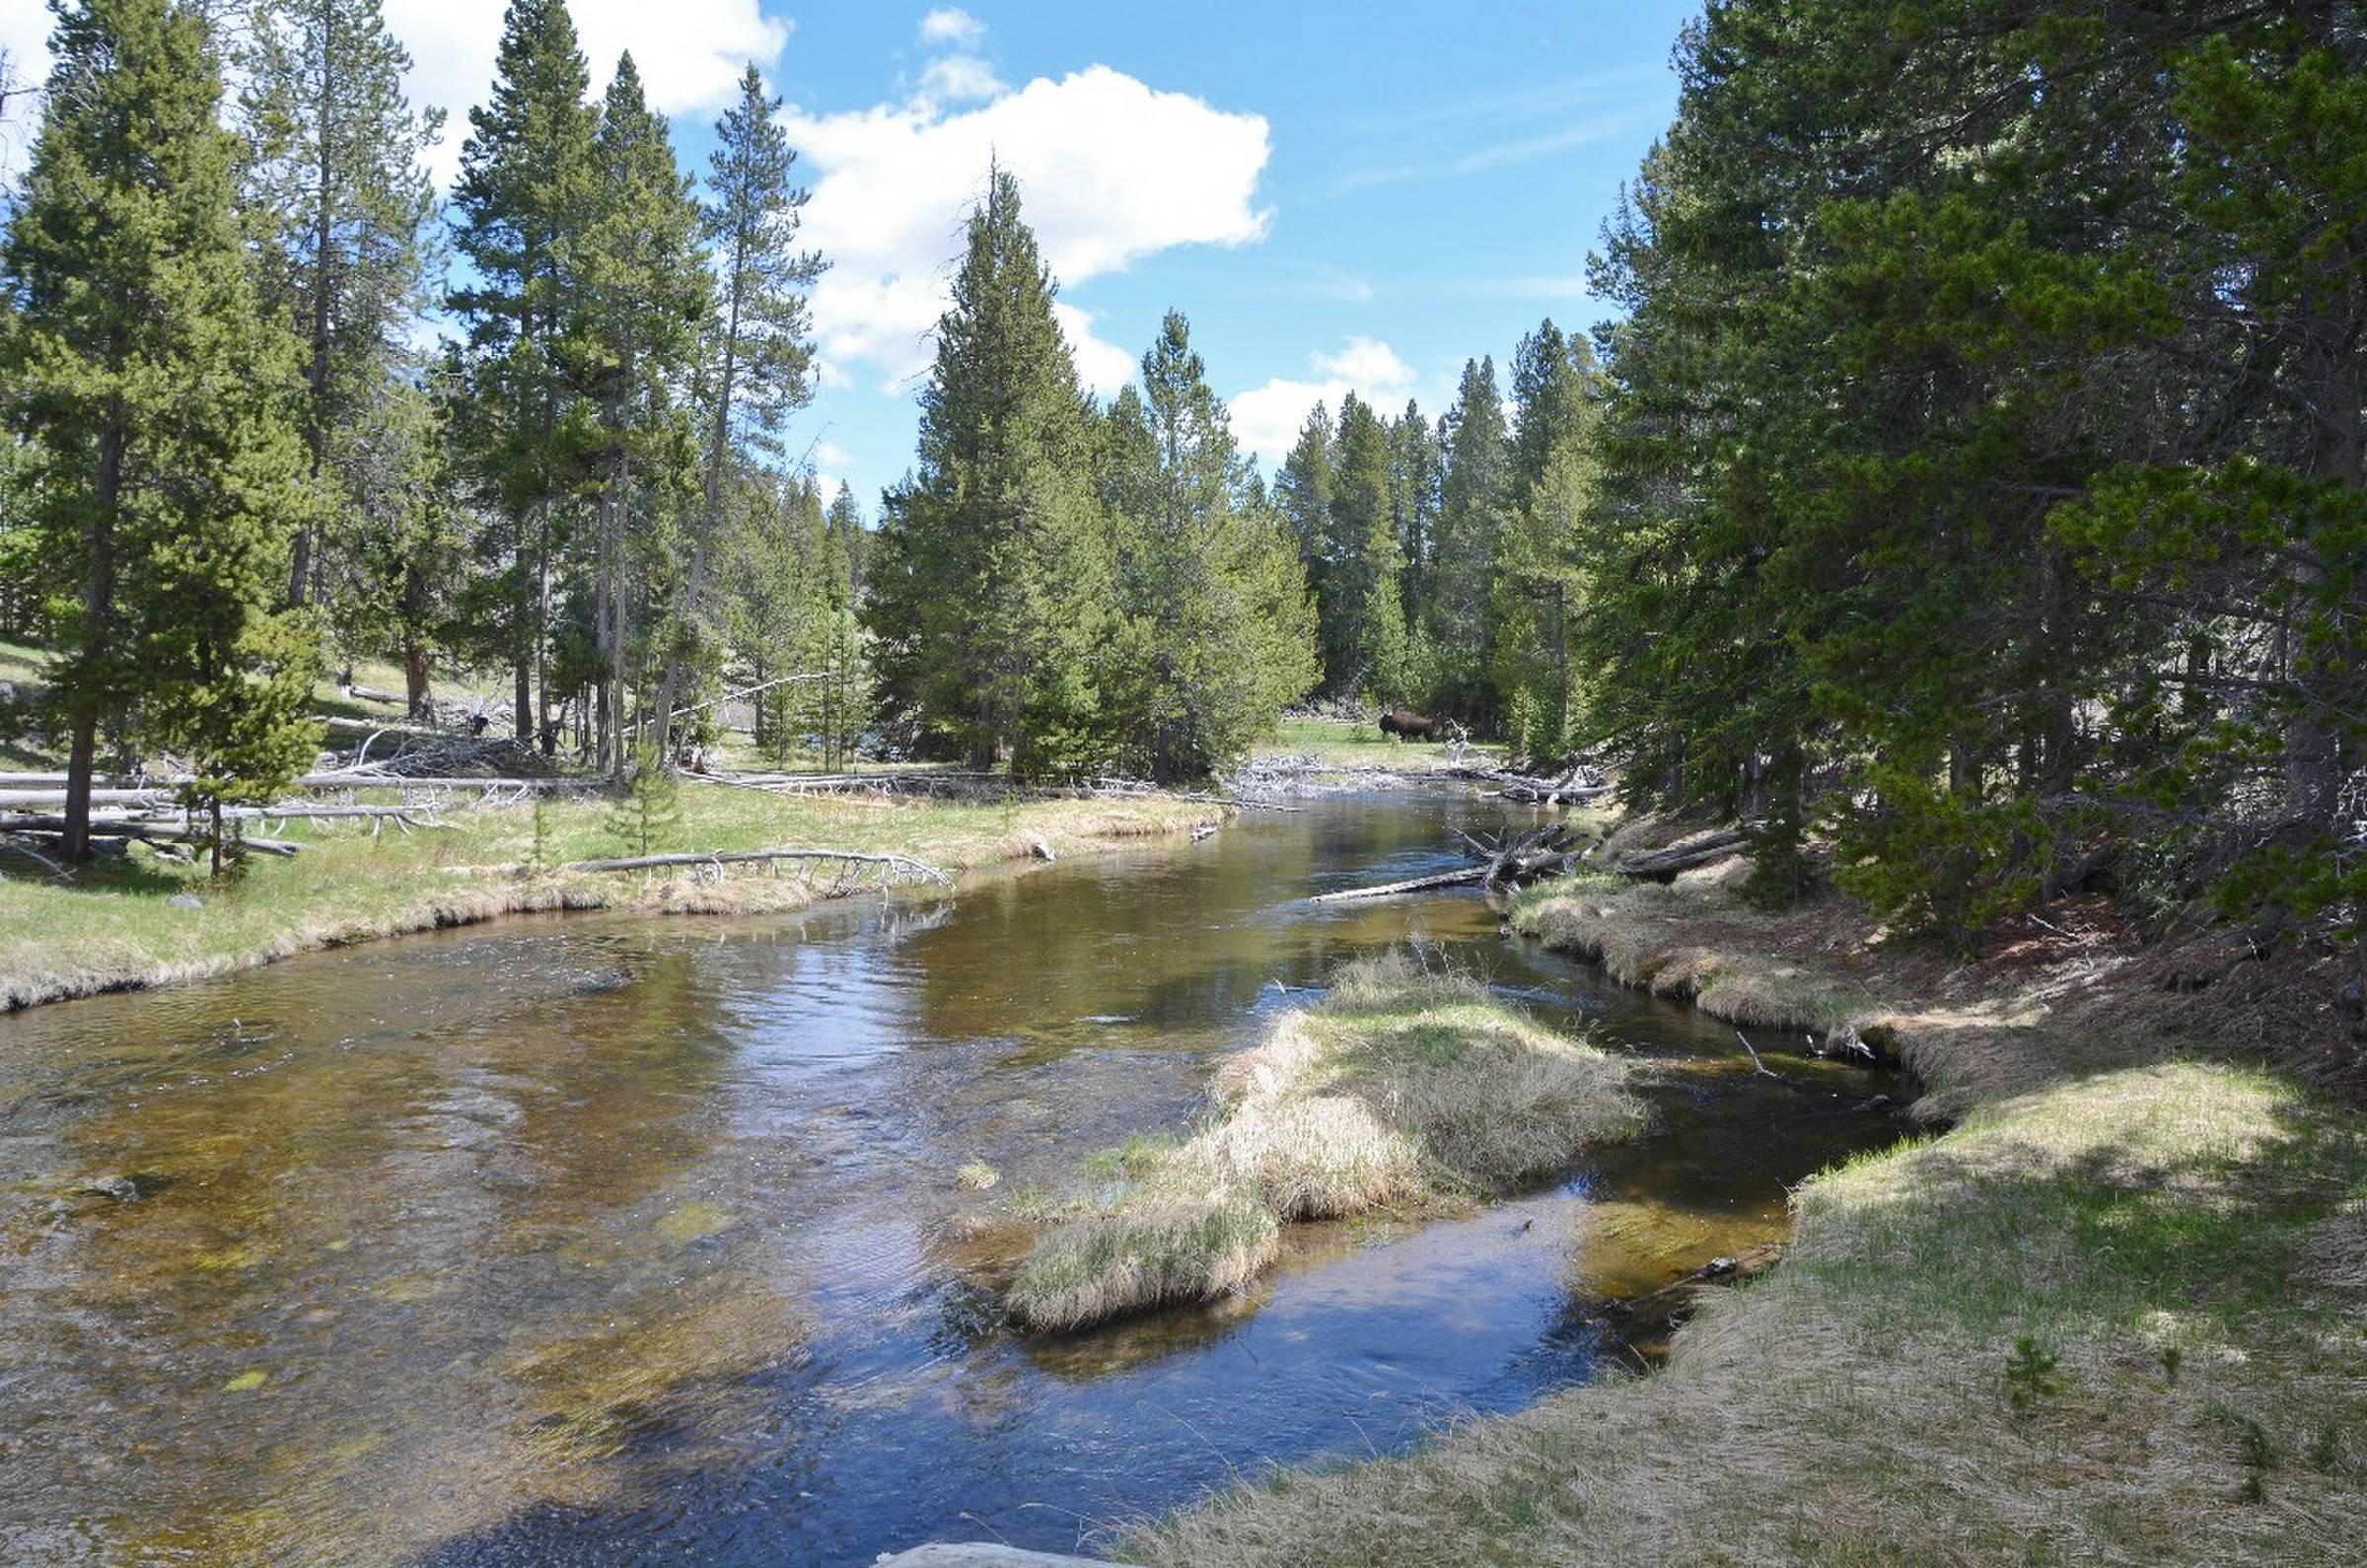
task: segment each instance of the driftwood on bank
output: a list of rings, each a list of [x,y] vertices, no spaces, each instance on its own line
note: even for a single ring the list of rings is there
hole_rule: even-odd
[[[1536,774],[1460,763],[1448,770],[1452,776],[1494,786],[1499,797],[1520,804],[1558,806],[1589,803],[1609,795],[1614,788],[1595,768],[1583,763],[1573,763],[1549,775]]]

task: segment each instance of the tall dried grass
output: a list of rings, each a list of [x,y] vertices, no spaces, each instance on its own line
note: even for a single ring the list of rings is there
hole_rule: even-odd
[[[1643,1119],[1617,1059],[1488,1000],[1483,986],[1466,976],[1424,974],[1400,959],[1348,966],[1323,1005],[1282,1017],[1261,1043],[1223,1064],[1214,1084],[1215,1115],[1188,1140],[1159,1154],[1108,1211],[1077,1219],[1044,1237],[1007,1299],[1014,1318],[1033,1329],[1068,1329],[1174,1302],[1210,1299],[1233,1290],[1273,1260],[1276,1222],[1335,1218],[1392,1206],[1421,1206],[1480,1198],[1564,1167],[1586,1146],[1636,1132]]]

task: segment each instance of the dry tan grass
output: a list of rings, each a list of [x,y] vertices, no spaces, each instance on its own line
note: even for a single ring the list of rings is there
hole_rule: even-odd
[[[796,908],[831,894],[830,885],[790,876],[747,876],[709,885],[688,877],[559,873],[533,870],[534,813],[527,809],[466,807],[445,814],[457,831],[374,834],[367,826],[340,823],[293,833],[307,848],[297,859],[256,861],[243,882],[226,888],[142,857],[130,871],[75,887],[20,879],[0,882],[0,1011],[114,990],[148,988],[204,978],[317,950],[535,911],[634,908],[666,913],[749,913]],[[1155,834],[1180,833],[1222,817],[1219,807],[1159,799],[1054,801],[977,807],[785,799],[751,791],[684,788],[680,844],[725,850],[785,846],[892,850],[958,871],[1028,861],[1039,839],[1065,857]],[[614,802],[595,798],[556,803],[545,812],[546,858],[559,861],[617,853]],[[166,901],[180,891],[197,895],[201,909],[176,909]]]
[[[1518,1417],[1467,1427],[1412,1458],[1315,1473],[1287,1472],[1137,1532],[1127,1543],[1147,1561],[1209,1568],[1267,1563],[1734,1564],[2247,1563],[2355,1564],[2367,1459],[2367,1136],[2354,1116],[2253,1065],[2254,1036],[2215,1046],[2210,1028],[2135,977],[2126,960],[2071,942],[2032,962],[1965,968],[1888,945],[1832,907],[1762,916],[1706,888],[1639,888],[1599,880],[1532,892],[1514,919],[1551,945],[1598,961],[1620,982],[1686,997],[1745,1027],[1852,1028],[1898,1051],[1926,1088],[1920,1110],[1954,1129],[1817,1177],[1795,1194],[1796,1239],[1784,1263],[1760,1282],[1707,1300],[1661,1372],[1574,1390]]]
[[[1279,1252],[1278,1222],[1251,1188],[1219,1185],[1193,1194],[1172,1176],[1119,1209],[1063,1223],[1037,1245],[1011,1297],[1011,1308],[1025,1325],[1039,1331],[1064,1331],[1171,1303],[1210,1300],[1241,1288],[1273,1263]]]
[[[1519,1416],[1461,1428],[1414,1457],[1327,1471],[1282,1473],[1130,1536],[1131,1553],[1180,1568],[1373,1563],[1622,1564],[2356,1563],[2356,1505],[2367,1476],[2367,1355],[2354,1303],[2296,1301],[2282,1288],[2284,1259],[2327,1253],[2323,1198],[2367,1175],[2359,1129],[2277,1081],[2227,1067],[2186,1064],[2108,1072],[1988,1108],[1955,1135],[1860,1162],[1804,1189],[1798,1242],[1783,1266],[1753,1286],[1708,1299],[1664,1372],[1572,1390]]]
[[[1013,1316],[1032,1328],[1067,1328],[1169,1302],[1219,1296],[1272,1260],[1275,1221],[1334,1218],[1396,1205],[1429,1205],[1482,1197],[1563,1167],[1587,1145],[1630,1134],[1642,1125],[1641,1105],[1625,1091],[1623,1064],[1589,1044],[1568,1039],[1491,1001],[1470,977],[1422,974],[1397,960],[1345,968],[1323,1006],[1284,1016],[1260,1044],[1225,1063],[1214,1086],[1217,1114],[1188,1141],[1141,1160],[1142,1172],[1111,1211],[1070,1222],[1040,1242],[1008,1297]],[[1236,1210],[1245,1203],[1265,1219],[1255,1236]]]

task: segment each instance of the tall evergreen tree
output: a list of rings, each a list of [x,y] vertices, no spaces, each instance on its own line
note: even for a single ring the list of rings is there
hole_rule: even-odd
[[[1466,362],[1456,400],[1441,421],[1440,439],[1444,449],[1431,591],[1428,596],[1426,629],[1436,662],[1434,702],[1483,731],[1493,731],[1502,716],[1491,681],[1495,643],[1492,604],[1510,511],[1509,443],[1492,359]]]
[[[1425,702],[1437,682],[1434,663],[1428,648],[1427,607],[1434,592],[1444,463],[1439,435],[1413,398],[1409,398],[1401,415],[1391,427],[1393,525],[1403,566],[1399,579],[1408,640],[1419,647],[1409,658]]]
[[[969,222],[952,307],[939,322],[935,367],[923,396],[917,472],[888,496],[868,602],[882,699],[927,742],[953,747],[976,767],[989,768],[1006,749],[1016,773],[1100,761],[1113,745],[1097,712],[1109,659],[1110,545],[1092,478],[1087,415],[1068,349],[1051,311],[1056,290],[1021,213],[1017,180],[998,169]]]
[[[505,14],[492,98],[473,109],[454,197],[456,245],[467,263],[471,281],[452,293],[449,305],[466,328],[465,413],[455,424],[469,444],[471,464],[502,529],[487,544],[500,570],[499,639],[513,671],[516,733],[523,740],[550,722],[546,664],[552,580],[564,505],[577,477],[562,424],[572,405],[560,345],[575,306],[577,251],[594,196],[596,113],[588,103],[589,76],[564,0],[513,0]]]
[[[340,569],[323,555],[342,552],[342,574],[350,574],[362,533],[387,519],[366,517],[378,498],[365,482],[366,469],[385,466],[383,447],[407,435],[396,386],[418,380],[411,342],[422,308],[436,203],[421,158],[441,132],[441,111],[413,112],[400,84],[411,58],[386,29],[378,0],[258,0],[244,37],[242,107],[251,149],[244,179],[248,204],[262,222],[264,305],[286,316],[304,342],[306,392],[302,424],[315,513],[297,533],[291,554],[290,603],[314,603]]]
[[[1399,582],[1401,567],[1392,496],[1392,446],[1389,428],[1377,412],[1351,392],[1343,400],[1337,429],[1326,555],[1327,569],[1319,590],[1327,672],[1332,690],[1345,696],[1368,692],[1385,707],[1410,698],[1406,630]]]
[[[824,268],[819,254],[797,249],[799,215],[808,193],[794,183],[795,153],[775,116],[780,105],[752,63],[742,78],[740,100],[719,120],[701,228],[718,280],[718,305],[705,353],[700,392],[706,449],[703,504],[692,530],[689,558],[656,716],[661,739],[687,662],[700,657],[706,641],[701,626],[711,537],[719,523],[732,464],[779,455],[780,431],[789,414],[809,400],[813,346],[807,295]]]
[[[1595,374],[1592,351],[1583,340],[1565,338],[1549,319],[1518,345],[1514,363],[1515,418],[1510,470],[1510,515],[1494,570],[1489,654],[1496,711],[1522,716],[1510,739],[1534,756],[1563,750],[1570,736],[1574,691],[1571,639],[1583,588],[1583,521],[1590,498],[1595,460],[1586,448],[1592,418]]]
[[[1298,550],[1306,581],[1320,604],[1324,604],[1332,567],[1330,558],[1331,509],[1334,481],[1332,424],[1327,409],[1319,401],[1310,411],[1299,436],[1277,471],[1272,501]],[[1334,684],[1333,677],[1343,673],[1326,670],[1326,685]],[[1327,644],[1318,650],[1327,660],[1330,656]]]
[[[259,310],[235,204],[235,138],[220,125],[222,79],[197,10],[162,0],[95,0],[59,7],[45,113],[4,255],[8,290],[18,307],[0,343],[0,377],[13,426],[35,444],[34,522],[51,558],[67,563],[80,593],[58,625],[49,681],[70,747],[64,852],[78,862],[89,856],[91,789],[102,722],[176,749],[197,777],[190,802],[215,812],[218,868],[220,804],[275,791],[308,754],[318,736],[302,719],[312,665],[301,630],[272,609],[284,583],[289,535],[301,512],[301,449],[289,415],[297,376],[293,340]]]
[[[665,587],[665,530],[689,503],[696,456],[689,401],[690,378],[713,304],[713,285],[696,247],[698,213],[676,160],[665,121],[650,110],[631,54],[621,55],[605,98],[595,148],[597,178],[584,230],[576,245],[577,291],[562,359],[581,401],[580,455],[596,492],[592,593],[595,642],[602,672],[595,741],[600,764],[620,773],[633,758],[626,704],[633,672],[627,661]]]
[[[1105,492],[1118,530],[1118,599],[1127,618],[1116,729],[1127,738],[1133,764],[1160,782],[1206,778],[1239,759],[1287,703],[1305,694],[1318,679],[1312,613],[1295,550],[1274,520],[1251,497],[1250,474],[1181,314],[1171,311],[1142,364],[1143,396],[1126,388],[1111,413]]]

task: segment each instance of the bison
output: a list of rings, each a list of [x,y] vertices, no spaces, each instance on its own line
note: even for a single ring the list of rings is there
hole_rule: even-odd
[[[1439,721],[1402,708],[1385,711],[1378,724],[1383,733],[1398,735],[1410,740],[1435,740],[1438,734]]]

